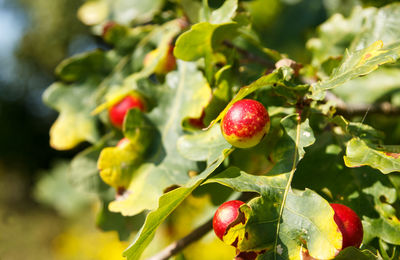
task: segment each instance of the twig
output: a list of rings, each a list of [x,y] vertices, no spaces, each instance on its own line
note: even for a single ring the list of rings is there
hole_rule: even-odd
[[[198,240],[206,234],[213,228],[212,223],[213,219],[211,218],[203,224],[194,230],[186,236],[172,243],[162,250],[162,251],[148,259],[149,260],[166,260],[168,259],[182,250],[192,243]],[[252,193],[246,192],[248,193],[242,193],[238,200],[247,201],[252,198],[256,196],[256,193]]]
[[[258,63],[268,68],[275,68],[275,63],[271,61],[260,57],[253,54],[246,50],[241,48],[234,45],[230,42],[225,40],[223,43],[226,47],[233,49],[234,49],[248,60],[248,61]]]
[[[336,113],[342,115],[350,116],[354,116],[365,115],[366,113],[373,114],[396,115],[400,115],[400,107],[393,106],[391,103],[387,102],[365,105],[367,104],[348,104],[331,92],[327,91],[325,98],[325,101],[332,101],[336,103]]]

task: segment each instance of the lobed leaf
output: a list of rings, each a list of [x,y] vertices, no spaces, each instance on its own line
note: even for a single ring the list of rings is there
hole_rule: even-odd
[[[125,250],[124,255],[129,260],[135,260],[140,258],[140,256],[153,239],[157,228],[179,205],[185,198],[191,194],[193,190],[197,187],[223,162],[230,152],[228,144],[221,152],[217,160],[210,162],[207,167],[202,173],[188,181],[188,183],[181,187],[166,193],[159,198],[158,208],[155,209],[148,214],[145,222],[132,244]]]
[[[219,24],[232,21],[232,19],[236,13],[237,7],[238,9],[238,0],[227,0],[226,2],[225,0],[221,7],[211,12],[209,19],[210,24]]]
[[[92,82],[88,82],[80,84],[76,84],[69,86],[59,82],[58,82],[51,85],[43,94],[43,99],[46,104],[60,112],[59,116],[50,129],[50,145],[54,148],[60,150],[67,150],[72,148],[83,141],[96,142],[99,138],[99,133],[97,127],[97,121],[95,117],[91,116],[90,112],[95,106],[95,102],[90,98],[94,95],[95,89]]]
[[[205,183],[216,182],[230,187],[235,190],[243,192],[248,191],[257,192],[262,196],[253,200],[248,203],[251,210],[244,214],[248,216],[245,224],[233,226],[224,237],[224,241],[231,242],[238,239],[238,248],[242,251],[267,250],[260,259],[273,255],[283,259],[299,259],[303,249],[307,248],[310,255],[318,259],[332,259],[338,252],[342,244],[342,237],[333,219],[333,211],[328,202],[311,190],[299,191],[289,189],[282,217],[279,218],[280,211],[289,175],[265,176],[255,176],[244,173],[237,168],[231,168],[209,179]],[[279,220],[281,221],[279,230],[277,230]],[[278,243],[274,244],[277,238]],[[246,210],[241,207],[241,211]]]
[[[378,146],[370,144],[359,138],[352,138],[347,144],[346,151],[346,155],[344,158],[345,163],[347,167],[358,167],[366,165],[377,169],[386,174],[392,172],[400,172],[400,153],[393,152],[384,150]]]
[[[399,58],[400,52],[400,43],[394,43],[384,48],[382,41],[378,41],[365,48],[360,50],[348,53],[346,57],[343,60],[340,66],[333,71],[329,78],[318,82],[312,85],[312,94],[310,97],[317,100],[322,100],[324,97],[324,91],[335,88],[354,78],[368,74],[377,69],[381,65],[394,62]]]
[[[309,125],[309,120],[307,119],[303,122],[299,122],[298,114],[293,114],[287,116],[281,120],[281,124],[285,130],[285,134],[279,140],[275,150],[273,151],[272,156],[273,159],[276,163],[272,170],[271,169],[270,174],[278,174],[287,173],[294,169],[298,163],[303,157],[305,153],[304,148],[312,145],[315,141],[315,139],[313,131]]]
[[[135,215],[146,209],[152,210],[157,207],[158,199],[166,190],[180,185],[184,185],[189,179],[189,171],[198,171],[198,166],[195,162],[182,157],[179,152],[177,146],[178,139],[184,134],[181,123],[183,119],[196,113],[200,113],[202,108],[209,100],[210,87],[205,80],[201,72],[197,70],[195,64],[181,61],[178,64],[178,71],[167,74],[166,85],[160,87],[158,95],[158,106],[148,114],[148,118],[157,130],[157,133],[153,137],[153,142],[149,149],[149,155],[139,167],[135,171],[125,196],[110,203],[110,210],[114,212],[120,212],[124,215]],[[124,128],[129,130],[130,126],[129,122],[125,122]]]

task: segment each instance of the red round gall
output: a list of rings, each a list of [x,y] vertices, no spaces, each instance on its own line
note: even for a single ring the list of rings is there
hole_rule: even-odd
[[[245,203],[239,200],[233,200],[224,203],[218,208],[214,215],[213,220],[213,227],[214,231],[218,238],[222,239],[223,241],[223,237],[227,231],[228,226],[232,223],[238,218],[239,214],[239,207]]]
[[[339,229],[343,236],[342,249],[351,246],[358,248],[361,244],[363,239],[363,228],[362,223],[360,219],[356,213],[351,209],[345,205],[332,203],[331,206],[335,212],[334,216],[334,220],[338,226]]]
[[[266,133],[269,131],[270,123],[269,115],[267,110],[260,102],[249,99],[244,99],[234,103],[228,110],[221,123],[221,128],[223,135],[228,142],[234,146],[240,148],[249,148],[258,144]]]
[[[145,101],[141,98],[139,96],[133,95],[129,95],[124,98],[109,109],[109,117],[112,124],[116,127],[121,128],[123,124],[124,120],[125,117],[129,109],[137,108],[144,112],[146,109]]]

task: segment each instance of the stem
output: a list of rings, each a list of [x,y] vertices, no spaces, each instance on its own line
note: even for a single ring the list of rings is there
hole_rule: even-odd
[[[190,244],[198,240],[212,229],[212,219],[209,219],[209,220],[191,232],[191,233],[179,240],[174,242],[157,254],[147,260],[166,260],[168,259],[182,250]]]
[[[400,108],[393,105],[388,102],[367,105],[365,104],[348,104],[331,92],[327,91],[326,94],[325,101],[334,101],[336,104],[336,113],[341,115],[350,116],[360,116],[365,115],[368,113],[374,114],[395,115],[400,115]]]
[[[298,157],[298,145],[300,140],[301,122],[301,110],[297,110],[297,116],[296,118],[298,123],[297,124],[296,135],[295,150],[293,158],[293,161],[292,168],[289,175],[288,181],[286,185],[285,190],[282,201],[278,218],[276,236],[275,235],[274,255],[274,259],[276,259],[276,249],[278,245],[278,240],[280,229],[280,224],[282,217],[287,197],[288,194],[291,188],[291,184],[296,168]]]
[[[213,218],[211,218],[186,236],[172,243],[165,248],[160,252],[148,259],[149,260],[166,260],[178,253],[192,243],[198,240],[208,233],[213,228],[212,224]],[[245,192],[247,193],[243,193],[237,198],[238,200],[247,201],[256,196],[256,193]]]
[[[240,54],[245,57],[248,61],[258,63],[269,68],[275,68],[275,66],[274,62],[271,61],[260,57],[253,54],[246,50],[236,46],[231,43],[232,42],[227,41],[223,41],[223,44],[227,47],[233,49],[234,49]]]

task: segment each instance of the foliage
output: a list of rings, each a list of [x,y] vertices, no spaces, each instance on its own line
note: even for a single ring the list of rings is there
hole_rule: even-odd
[[[290,1],[264,1],[274,3],[277,9],[260,10],[261,1],[134,1],[115,1],[100,0],[86,2],[79,10],[78,17],[111,47],[106,50],[97,50],[77,55],[63,61],[56,70],[59,81],[50,86],[43,95],[44,102],[61,113],[50,131],[50,145],[59,150],[70,149],[85,141],[92,145],[72,159],[69,175],[72,184],[80,189],[97,195],[104,204],[97,223],[105,230],[117,230],[123,239],[129,232],[140,228],[133,241],[123,254],[128,259],[139,259],[162,225],[179,218],[180,205],[194,196],[205,196],[216,205],[241,193],[254,195],[240,210],[246,220],[234,224],[222,238],[228,244],[236,243],[239,252],[258,252],[258,259],[299,259],[306,255],[319,259],[395,259],[400,248],[399,200],[400,188],[400,147],[395,145],[400,139],[399,124],[395,116],[400,83],[396,75],[400,72],[397,61],[400,56],[400,4],[394,3],[379,8],[356,6],[348,17],[335,13],[316,29],[314,36],[306,44],[310,62],[298,63],[288,59],[288,55],[270,48],[263,30],[262,15],[276,18]],[[271,118],[271,130],[257,146],[245,150],[232,147],[222,136],[219,123],[233,103],[244,98],[257,99],[267,108]],[[361,249],[350,248],[341,251],[342,237],[333,218],[332,202],[346,204],[356,211],[362,220],[365,234]],[[113,128],[108,117],[108,109],[119,100],[133,91],[143,96],[149,105],[147,113],[132,108],[125,118],[122,129]],[[159,65],[164,63],[172,44],[177,62],[176,69],[160,74]],[[129,139],[129,146],[114,147],[123,136]],[[216,207],[208,206],[202,215],[211,216]],[[145,55],[151,52],[155,55],[150,63],[144,63]],[[364,108],[363,118],[352,112]],[[389,109],[379,109],[384,102]]]

